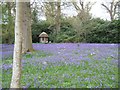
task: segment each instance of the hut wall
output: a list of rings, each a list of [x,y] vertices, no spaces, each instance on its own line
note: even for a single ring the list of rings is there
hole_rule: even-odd
[[[48,38],[46,36],[45,41],[47,44],[48,42]]]
[[[42,37],[39,39],[41,43],[48,43],[48,38],[46,37]]]

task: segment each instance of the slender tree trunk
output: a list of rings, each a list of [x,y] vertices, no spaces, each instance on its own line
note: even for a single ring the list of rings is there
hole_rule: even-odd
[[[55,16],[56,14],[55,18],[55,22],[54,20],[55,24],[55,32],[54,30],[55,36],[54,34],[55,37],[54,42],[58,41],[57,40],[58,33],[60,32],[61,20],[61,0],[58,0],[56,3],[56,11]]]
[[[11,30],[12,20],[11,9],[11,5],[10,4],[12,3],[8,2],[7,1],[8,14],[8,28],[7,26],[8,34],[8,42],[6,42],[10,44],[11,42]]]
[[[120,19],[120,0],[118,3],[118,19]]]
[[[22,32],[23,26],[22,28],[23,24],[23,21],[24,23],[23,18],[23,10],[24,10],[23,6],[23,2],[19,2],[19,0],[16,0],[16,12],[15,27],[15,42],[14,51],[13,60],[12,77],[10,88],[20,88],[20,84],[21,74],[21,60],[22,56],[21,58],[22,46]]]
[[[113,16],[112,12],[110,12],[110,18],[112,22],[114,19],[114,14]]]
[[[56,34],[57,32],[57,35],[60,30],[61,20],[60,22],[61,18],[61,4],[60,6],[61,2],[59,0],[57,3],[57,7],[56,20]]]

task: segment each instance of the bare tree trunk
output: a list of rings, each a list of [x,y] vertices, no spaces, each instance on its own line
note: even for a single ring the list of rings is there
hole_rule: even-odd
[[[30,4],[30,0],[29,0],[28,5],[27,9],[28,7],[28,40],[29,44],[28,42],[28,49],[29,47],[28,51],[30,52],[34,51],[32,44],[32,37],[31,24],[31,11]]]
[[[23,9],[23,3],[21,2],[18,1],[20,0],[16,0],[16,12],[15,27],[15,43],[14,50],[13,61],[12,78],[10,88],[20,88],[20,84],[21,74],[21,60],[22,56],[21,58],[22,46],[22,36],[21,38],[22,34],[22,32],[23,26],[22,28],[23,24],[23,11],[24,7]]]
[[[28,26],[27,13],[27,9],[26,2],[23,2],[23,9],[24,7],[23,16],[24,23],[23,28],[23,32],[25,33],[22,33],[22,53],[26,53],[28,49],[27,45],[28,47],[27,43],[28,45],[27,41],[28,42],[27,40],[29,39],[27,39],[28,37],[27,30],[28,30]]]
[[[118,2],[118,19],[120,19],[120,0]]]
[[[61,22],[61,0],[57,0],[56,4],[55,17],[55,22],[54,20],[55,24],[55,32],[54,30],[55,36],[54,34],[55,37],[54,42],[58,41],[57,40],[57,36],[60,30]]]
[[[60,22],[61,18],[61,4],[60,6],[61,2],[59,0],[57,3],[57,7],[56,20],[56,34],[57,32],[57,35],[60,30],[61,20]]]
[[[23,32],[24,30],[23,37],[22,49],[22,53],[31,52],[34,50],[32,44],[32,38],[31,25],[31,15],[30,2],[24,2],[24,25]]]

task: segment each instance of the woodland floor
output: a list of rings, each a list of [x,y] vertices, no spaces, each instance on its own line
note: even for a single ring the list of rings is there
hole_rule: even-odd
[[[118,45],[116,44],[90,44],[76,43],[72,43],[46,44],[41,44],[37,43],[39,44],[33,44],[33,46],[36,51],[32,53],[28,53],[24,55],[23,54],[22,63],[22,71],[21,86],[24,88],[118,88]],[[12,63],[13,45],[1,44],[2,46],[2,87],[5,88],[9,88],[11,78],[12,68]]]

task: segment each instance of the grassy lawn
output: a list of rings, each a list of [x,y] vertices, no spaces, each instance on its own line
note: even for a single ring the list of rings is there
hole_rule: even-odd
[[[113,57],[109,57],[98,60],[94,58],[94,55],[89,54],[85,56],[90,59],[88,60],[79,60],[75,63],[68,63],[66,59],[64,60],[60,60],[55,62],[51,61],[47,61],[46,58],[49,59],[49,58],[54,56],[54,54],[53,53],[49,53],[42,51],[36,51],[36,52],[24,55],[23,54],[22,67],[22,73],[21,86],[24,88],[61,88],[59,87],[66,88],[118,88],[118,65],[112,61]],[[11,66],[12,62],[12,57],[9,58],[5,59],[4,58],[3,62],[2,83],[3,88],[9,88],[11,77],[12,70]],[[77,56],[79,54],[75,52],[74,52]],[[4,66],[5,65],[7,66]]]

